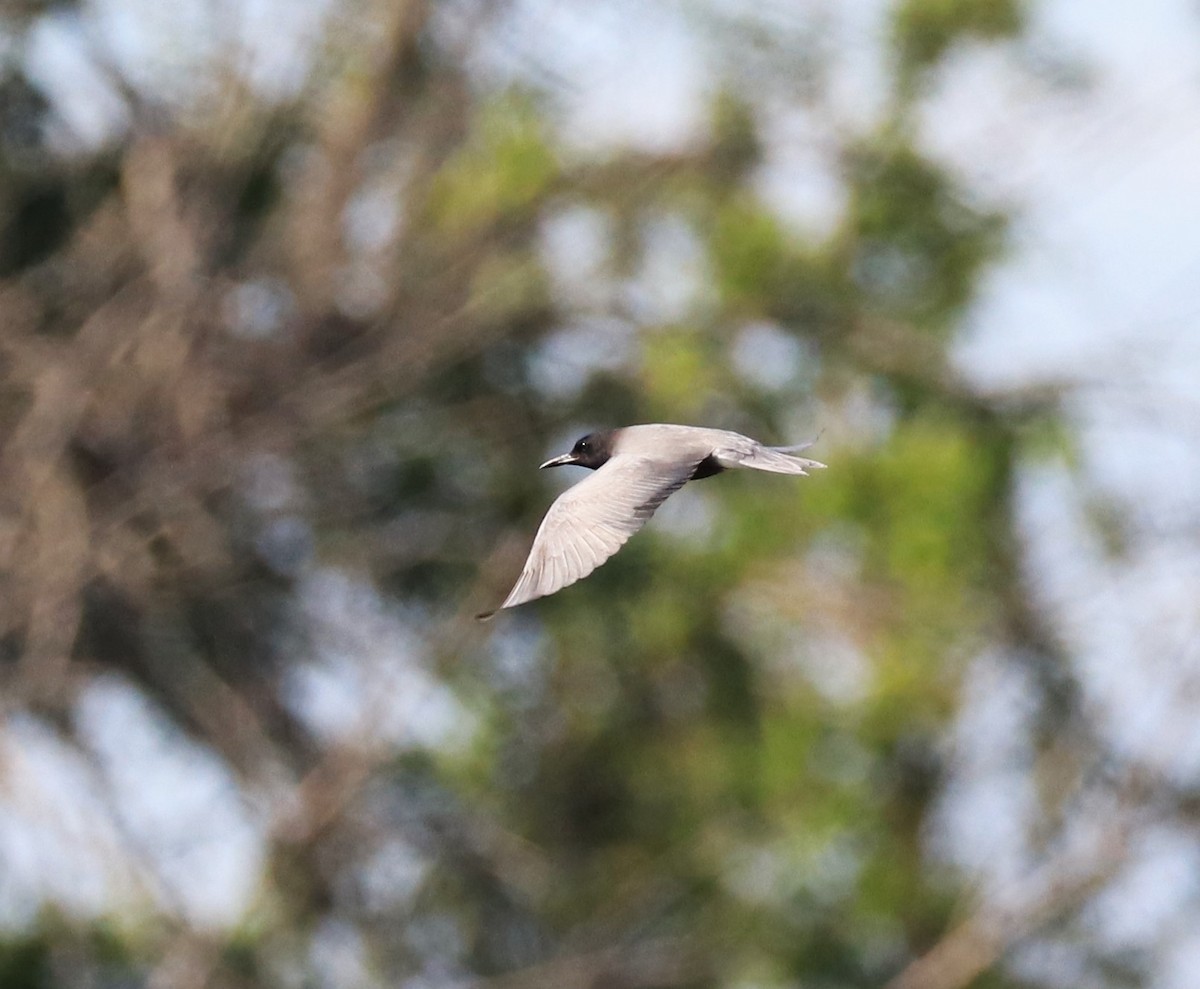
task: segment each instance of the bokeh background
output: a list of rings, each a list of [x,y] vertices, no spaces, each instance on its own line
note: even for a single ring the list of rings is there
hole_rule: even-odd
[[[1195,989],[1200,983],[1200,334],[1200,7],[1183,0],[677,0],[77,0],[0,6],[0,987],[54,987],[958,989],[1014,987]],[[689,486],[608,566],[567,592],[477,625],[515,578],[541,513],[571,474],[534,469],[588,430],[644,420],[731,427],[777,444],[811,439],[830,469],[806,479],[730,475]]]

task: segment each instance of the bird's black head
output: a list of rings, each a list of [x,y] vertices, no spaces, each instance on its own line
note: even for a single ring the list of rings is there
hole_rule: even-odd
[[[593,469],[597,469],[609,460],[612,454],[613,431],[602,431],[590,433],[578,440],[572,449],[571,454],[576,464]]]
[[[593,470],[599,468],[611,458],[615,430],[590,433],[578,440],[569,453],[554,458],[541,465],[542,468],[572,464],[586,467]]]

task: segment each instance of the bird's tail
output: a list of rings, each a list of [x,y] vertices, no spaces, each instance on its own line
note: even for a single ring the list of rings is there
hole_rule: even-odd
[[[794,456],[789,451],[803,449],[812,444],[804,444],[796,447],[760,447],[741,460],[740,466],[748,468],[784,474],[805,475],[811,470],[826,468],[825,464],[815,460]]]
[[[792,475],[805,475],[811,470],[825,468],[826,465],[818,461],[795,456],[794,452],[806,449],[816,443],[815,439],[809,442],[791,446],[769,447],[750,441],[733,448],[715,450],[715,459],[722,468],[745,468]]]
[[[758,447],[744,465],[756,469],[787,474],[805,475],[810,470],[827,468],[824,463],[815,460],[794,456],[798,452],[812,447],[820,438],[824,430],[811,440],[804,443],[786,446]]]

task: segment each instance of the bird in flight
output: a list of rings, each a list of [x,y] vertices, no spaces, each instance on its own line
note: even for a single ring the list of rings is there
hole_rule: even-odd
[[[690,480],[705,478],[726,470],[745,468],[784,474],[805,475],[809,470],[826,467],[822,463],[792,455],[812,444],[771,448],[737,432],[680,425],[642,424],[589,434],[578,440],[570,452],[544,462],[541,468],[578,464],[595,472],[557,497],[542,521],[521,574],[505,600],[497,609],[476,616],[485,621],[498,612],[552,594],[590,574],[617,552],[624,543],[645,524],[663,502]]]

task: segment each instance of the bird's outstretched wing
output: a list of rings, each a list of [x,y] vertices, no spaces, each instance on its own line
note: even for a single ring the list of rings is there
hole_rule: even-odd
[[[499,609],[510,608],[553,593],[585,577],[610,558],[653,514],[655,510],[693,475],[698,463],[667,463],[640,457],[618,455],[557,498],[541,523],[523,571]],[[483,621],[493,616],[495,611],[476,616]]]

